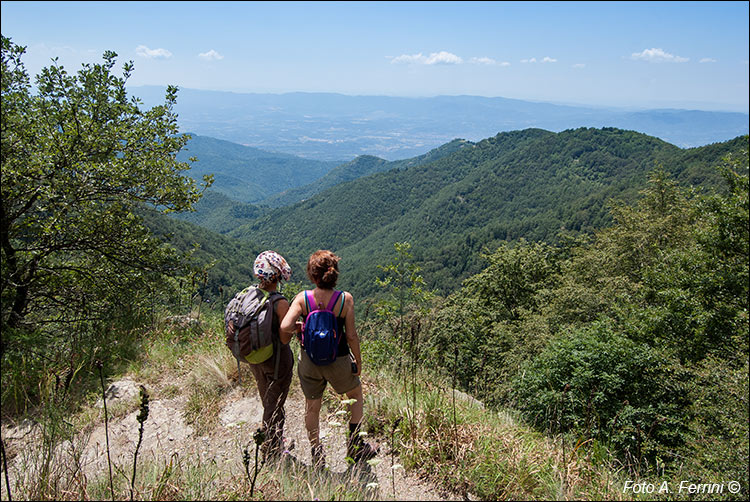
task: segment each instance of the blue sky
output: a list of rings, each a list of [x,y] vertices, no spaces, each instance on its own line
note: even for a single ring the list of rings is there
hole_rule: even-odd
[[[105,49],[117,52],[120,62],[132,60],[136,68],[129,82],[132,86],[173,84],[186,88],[271,93],[300,91],[393,96],[480,95],[553,102],[640,108],[674,107],[748,112],[748,2],[200,2],[38,2],[2,1],[2,34],[28,49],[23,61],[32,77],[55,56],[68,71],[78,70],[82,62],[99,62]]]

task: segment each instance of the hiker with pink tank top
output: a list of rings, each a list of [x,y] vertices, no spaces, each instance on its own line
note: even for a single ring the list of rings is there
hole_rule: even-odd
[[[310,442],[313,463],[318,466],[325,466],[325,459],[319,432],[319,421],[323,392],[329,383],[336,392],[356,401],[350,406],[351,415],[347,445],[347,456],[357,462],[373,458],[377,453],[377,449],[361,439],[360,426],[363,416],[363,392],[359,376],[362,370],[362,362],[359,339],[355,327],[353,296],[348,292],[334,290],[339,274],[338,265],[339,257],[327,250],[319,250],[310,257],[307,267],[308,278],[317,286],[313,290],[303,291],[297,294],[281,324],[280,335],[283,343],[288,343],[294,333],[298,334],[302,347],[298,363],[298,374],[306,403],[305,425]]]

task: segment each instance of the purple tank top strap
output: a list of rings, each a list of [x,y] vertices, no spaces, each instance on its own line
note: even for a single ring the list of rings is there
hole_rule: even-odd
[[[307,315],[309,315],[312,311],[317,310],[317,304],[315,300],[314,295],[312,290],[306,290],[305,293],[306,303],[307,311],[308,309]]]

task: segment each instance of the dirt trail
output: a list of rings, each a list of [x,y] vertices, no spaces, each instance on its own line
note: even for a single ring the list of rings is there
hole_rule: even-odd
[[[247,447],[253,452],[252,435],[261,424],[262,407],[255,391],[251,392],[252,387],[243,388],[236,386],[223,396],[217,425],[206,435],[198,435],[192,426],[186,423],[183,414],[187,401],[187,395],[183,393],[171,398],[159,398],[153,388],[148,418],[145,423],[143,440],[139,452],[139,461],[152,460],[161,465],[166,465],[172,456],[194,463],[215,462],[228,477],[243,477],[242,450]],[[330,475],[356,479],[366,491],[375,490],[371,498],[377,500],[461,500],[456,497],[439,492],[433,487],[401,469],[391,470],[391,450],[387,442],[380,441],[379,464],[372,466],[364,464],[354,477],[345,462],[345,420],[341,426],[331,425],[338,417],[321,415],[321,439],[324,446]],[[294,465],[310,465],[310,449],[304,425],[304,397],[294,381],[286,405],[287,419],[285,429],[286,445],[294,441],[295,447],[287,454]],[[129,472],[138,438],[137,409],[109,422],[110,453],[113,463]],[[88,479],[106,474],[108,466],[104,422],[76,440],[80,463]],[[28,469],[30,460],[26,454],[30,449],[23,446],[36,435],[33,426],[27,423],[14,427],[3,426],[3,435],[11,461],[9,465],[11,481],[18,476],[34,476],[34,469]],[[113,383],[108,390],[108,408],[114,408],[119,400],[131,399],[138,394],[138,382],[126,378]],[[61,447],[72,451],[73,445],[68,444]],[[246,370],[242,378],[253,378]],[[378,483],[377,487],[365,488],[370,483]]]

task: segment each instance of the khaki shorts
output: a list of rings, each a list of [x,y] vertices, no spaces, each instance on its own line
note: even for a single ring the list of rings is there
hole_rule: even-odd
[[[300,357],[298,367],[298,374],[303,393],[307,399],[314,400],[321,398],[325,389],[327,383],[330,383],[336,393],[340,394],[344,394],[354,389],[360,385],[360,379],[352,373],[350,356],[339,356],[331,365],[321,366],[315,365],[309,358],[303,348],[300,352]]]

